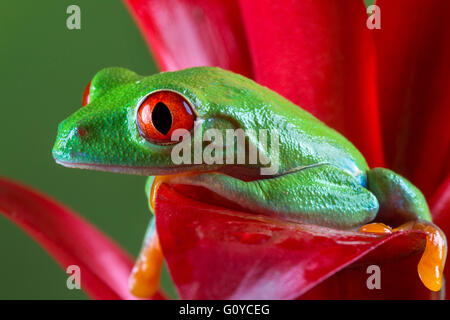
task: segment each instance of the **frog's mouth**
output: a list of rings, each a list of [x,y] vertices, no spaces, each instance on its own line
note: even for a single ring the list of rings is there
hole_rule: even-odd
[[[71,168],[93,170],[98,171],[118,173],[127,174],[147,176],[156,176],[163,175],[178,174],[182,172],[186,172],[191,166],[188,165],[184,166],[178,165],[170,166],[166,166],[163,168],[152,168],[146,167],[119,165],[109,165],[92,163],[82,162],[74,162],[70,161],[62,160],[56,157],[53,157],[56,163],[65,167]],[[203,169],[207,172],[206,167],[198,169]]]
[[[260,176],[260,167],[248,168],[236,165],[237,166],[210,165],[206,164],[202,165],[195,164],[195,165],[184,164],[170,166],[158,167],[134,166],[92,163],[88,162],[80,162],[63,160],[54,155],[54,161],[58,164],[70,168],[82,169],[117,173],[147,176],[158,176],[175,175],[189,173],[209,173],[215,171],[246,181],[258,180],[270,177],[272,176]]]

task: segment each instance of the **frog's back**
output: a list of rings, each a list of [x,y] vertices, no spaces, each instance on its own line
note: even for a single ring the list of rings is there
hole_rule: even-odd
[[[243,76],[216,67],[198,67],[172,73],[177,79],[177,83],[181,83],[180,89],[184,88],[184,93],[199,105],[198,112],[200,116],[212,116],[233,117],[242,129],[259,129],[278,130],[279,137],[280,168],[282,172],[297,167],[312,165],[319,163],[328,163],[343,169],[355,176],[364,176],[368,168],[367,164],[364,158],[354,145],[339,133],[322,122],[311,114],[275,92]]]

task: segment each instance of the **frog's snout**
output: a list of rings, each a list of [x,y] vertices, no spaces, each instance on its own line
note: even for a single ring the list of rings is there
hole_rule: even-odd
[[[90,134],[90,127],[81,122],[71,123],[66,120],[59,124],[57,132],[57,136],[56,141],[53,147],[52,152],[53,157],[57,162],[64,161],[68,161],[70,162],[80,160],[80,158],[84,158],[84,154],[83,150],[85,149],[88,138]]]

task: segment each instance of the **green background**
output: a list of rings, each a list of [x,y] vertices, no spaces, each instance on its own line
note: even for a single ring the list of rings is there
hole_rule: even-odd
[[[8,176],[32,186],[50,195],[74,209],[117,241],[133,255],[137,255],[149,218],[145,196],[143,192],[145,178],[141,177],[68,169],[55,165],[50,151],[55,138],[57,123],[80,107],[83,90],[94,74],[103,67],[114,66],[126,67],[143,75],[154,73],[156,68],[141,35],[121,1],[117,0],[98,0],[68,1],[64,0],[30,1],[1,0],[0,5],[0,155],[0,175]],[[67,275],[42,249],[15,226],[0,215],[0,299],[74,299],[87,298],[80,290],[67,290],[66,283]],[[75,3],[81,7],[81,30],[67,30],[66,25],[66,7]],[[166,271],[164,284],[169,283]]]
[[[7,176],[32,186],[50,195],[74,209],[114,239],[136,257],[139,251],[141,242],[150,217],[144,192],[144,177],[68,169],[55,164],[50,153],[56,134],[57,123],[80,107],[84,88],[96,71],[109,66],[123,66],[144,75],[156,72],[156,68],[144,41],[126,8],[120,0],[104,0],[66,1],[62,0],[32,1],[1,0],[0,5],[0,106],[0,175]],[[0,299],[78,299],[87,297],[79,290],[68,290],[66,286],[67,274],[35,243],[17,227],[0,215]],[[68,30],[66,26],[66,9],[72,3],[81,7],[81,30]]]

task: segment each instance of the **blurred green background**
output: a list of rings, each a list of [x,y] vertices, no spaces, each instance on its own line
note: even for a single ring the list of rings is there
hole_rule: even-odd
[[[58,123],[80,107],[84,88],[97,71],[108,66],[123,66],[144,75],[156,72],[156,68],[145,44],[128,11],[120,0],[100,0],[68,1],[64,0],[28,1],[1,0],[0,5],[0,80],[1,84],[0,143],[0,175],[7,176],[32,186],[52,196],[77,211],[123,246],[135,257],[138,253],[141,242],[150,217],[144,193],[145,178],[64,168],[54,163],[51,153]],[[0,215],[0,299],[82,299],[87,297],[79,290],[68,290],[66,286],[67,274],[36,244],[18,228]],[[66,26],[66,9],[72,3],[81,7],[81,30],[68,30]]]

